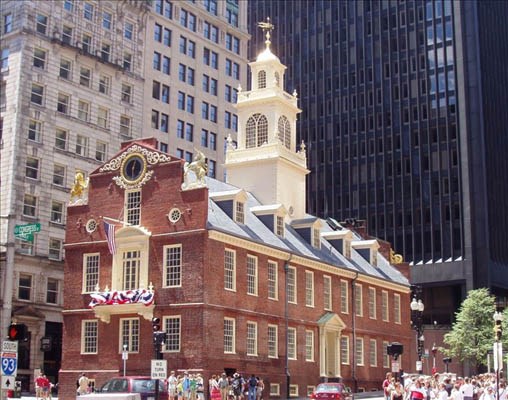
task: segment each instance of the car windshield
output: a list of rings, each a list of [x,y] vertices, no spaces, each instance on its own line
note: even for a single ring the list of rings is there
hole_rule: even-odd
[[[156,381],[155,380],[147,379],[136,379],[132,381],[132,392],[137,393],[155,392],[155,385]],[[164,386],[164,385],[163,381],[159,381],[159,391],[163,392]]]
[[[318,385],[317,389],[316,387],[316,392],[335,392],[339,393],[342,391],[340,386],[338,385]]]

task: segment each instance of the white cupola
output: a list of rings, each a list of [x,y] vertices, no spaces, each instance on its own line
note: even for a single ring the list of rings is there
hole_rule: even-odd
[[[283,90],[285,67],[270,49],[270,32],[274,27],[268,20],[257,24],[266,32],[266,48],[257,56],[256,61],[249,63],[251,70],[251,91],[243,91],[239,88],[237,107],[239,127],[237,149],[228,144],[226,155],[227,182],[251,192],[264,204],[282,204],[288,212],[290,218],[303,218],[306,212],[305,196],[306,192],[305,177],[308,173],[305,147],[303,143],[297,147],[296,138],[296,124],[297,114],[301,112],[297,105],[297,96],[296,91],[290,94]]]

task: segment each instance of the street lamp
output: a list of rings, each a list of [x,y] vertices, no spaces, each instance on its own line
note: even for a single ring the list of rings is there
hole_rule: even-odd
[[[494,366],[496,373],[496,398],[500,397],[499,396],[499,374],[502,367],[502,344],[501,340],[502,336],[502,325],[503,317],[502,312],[496,311],[493,316],[495,323],[494,329],[495,337],[495,342],[493,347],[494,359]]]
[[[417,346],[418,360],[416,364],[416,369],[419,374],[423,374],[422,359],[423,348],[424,344],[423,327],[423,317],[424,305],[421,299],[417,300],[415,296],[410,304],[412,315],[412,323],[416,333],[417,342]]]
[[[436,367],[436,355],[438,348],[437,348],[435,343],[434,343],[432,348],[431,351],[433,355],[433,364],[432,373],[433,375],[437,372]]]
[[[127,344],[124,344],[123,347],[122,355],[123,365],[123,376],[127,375],[126,374],[126,361],[128,358]]]
[[[449,365],[452,361],[453,360],[449,357],[445,357],[444,359],[443,357],[443,361],[445,364],[445,372],[448,373],[449,371]]]

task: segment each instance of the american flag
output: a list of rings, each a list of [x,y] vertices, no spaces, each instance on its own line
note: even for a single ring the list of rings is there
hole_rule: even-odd
[[[108,244],[108,246],[110,254],[115,254],[116,252],[115,231],[115,225],[107,223],[106,221],[103,221],[104,225],[104,228]]]

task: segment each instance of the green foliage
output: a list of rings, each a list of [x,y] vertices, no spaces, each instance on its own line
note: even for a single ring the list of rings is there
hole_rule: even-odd
[[[444,336],[444,343],[449,347],[442,349],[444,354],[460,361],[470,363],[472,367],[478,370],[478,366],[487,364],[487,351],[492,350],[494,339],[494,333],[493,329],[494,325],[493,315],[495,311],[495,297],[489,293],[488,289],[482,287],[481,289],[471,290],[456,314],[456,320],[452,326],[451,331]]]

